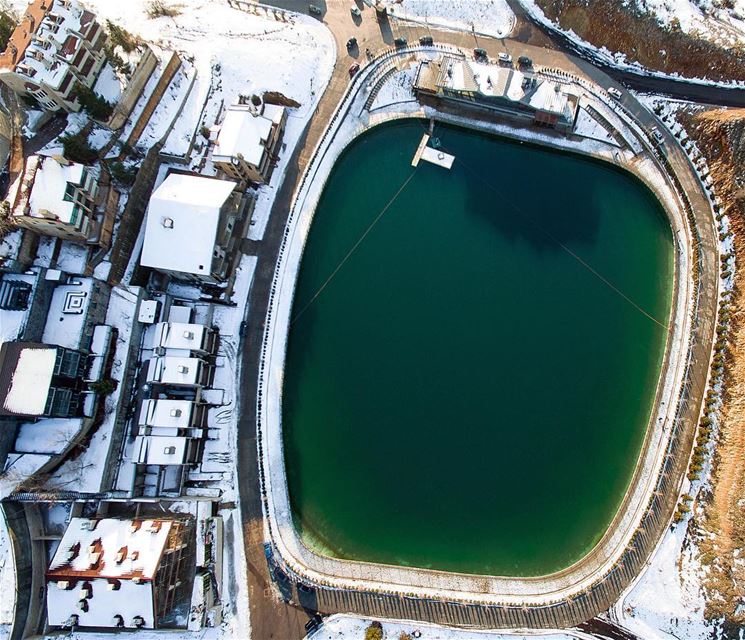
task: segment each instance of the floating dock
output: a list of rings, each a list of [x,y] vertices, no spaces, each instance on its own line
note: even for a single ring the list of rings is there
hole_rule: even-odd
[[[429,134],[424,134],[421,140],[413,158],[412,163],[412,167],[417,167],[421,158],[425,148],[430,138]]]
[[[430,139],[430,134],[424,134],[421,140],[411,163],[413,167],[417,167],[420,161],[423,160],[447,169],[451,168],[455,158],[451,155],[439,150],[427,146]]]

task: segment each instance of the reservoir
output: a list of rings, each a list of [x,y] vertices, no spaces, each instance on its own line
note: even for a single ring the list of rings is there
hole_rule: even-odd
[[[456,159],[450,170],[422,162],[415,170],[410,164],[426,125],[415,119],[375,127],[351,144],[338,160],[320,198],[306,244],[296,288],[285,368],[282,424],[288,486],[295,524],[304,543],[320,554],[363,561],[487,575],[539,576],[565,568],[584,556],[600,539],[618,510],[634,470],[649,421],[664,354],[673,288],[674,246],[668,219],[654,195],[636,178],[606,163],[437,123],[433,136]]]

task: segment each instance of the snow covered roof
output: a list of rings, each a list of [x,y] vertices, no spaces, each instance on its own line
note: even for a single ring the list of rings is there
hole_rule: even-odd
[[[14,211],[14,215],[30,215],[34,217],[55,217],[64,222],[70,223],[73,216],[74,202],[64,200],[65,193],[68,183],[78,185],[82,183],[85,166],[77,163],[62,164],[53,157],[36,155],[27,158],[18,197]]]
[[[204,275],[210,274],[221,209],[237,185],[235,182],[200,176],[171,173],[152,194],[148,209],[143,247],[140,261],[142,265],[165,270]]]
[[[66,284],[57,286],[53,294],[42,339],[45,343],[57,345],[73,349],[79,348],[90,302],[94,282],[93,278],[77,278]]]
[[[56,363],[57,348],[37,343],[13,343],[3,343],[0,360],[0,401],[2,401],[2,411],[5,415],[34,416],[43,415]]]
[[[198,350],[202,348],[204,336],[207,331],[207,327],[203,325],[199,324],[172,322],[161,322],[153,325],[147,329],[147,336],[149,339],[149,348],[155,348],[159,347],[186,351],[193,350]]]
[[[137,436],[135,444],[135,458],[138,463],[143,464],[166,466],[171,465],[179,465],[185,462],[187,442],[187,437],[169,436]]]
[[[262,113],[258,113],[253,105],[241,104],[228,106],[213,153],[213,161],[229,162],[231,157],[242,156],[246,161],[255,166],[259,166],[265,151],[265,144],[270,135],[273,124],[279,123],[285,108],[277,105],[265,105]]]
[[[107,627],[116,626],[115,616],[121,615],[125,626],[135,626],[134,617],[141,616],[146,627],[154,627],[154,604],[153,585],[163,554],[168,547],[173,524],[172,520],[133,520],[72,518],[46,572],[47,586],[47,603],[49,623],[53,626],[64,626],[72,614],[78,616],[78,625]]]
[[[187,385],[196,385],[200,368],[203,363],[201,359],[196,358],[172,356],[164,356],[162,357],[153,357],[149,359],[147,373],[147,382],[155,382],[164,384]]]
[[[140,426],[148,426],[177,428],[188,428],[191,423],[191,419],[194,403],[188,400],[154,399],[148,399],[143,402],[140,412],[139,421]]]

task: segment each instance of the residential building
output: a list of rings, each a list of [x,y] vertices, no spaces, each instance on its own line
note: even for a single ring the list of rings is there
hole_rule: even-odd
[[[414,90],[421,103],[437,107],[447,107],[451,103],[483,109],[509,117],[522,119],[533,124],[568,132],[572,130],[576,118],[581,91],[572,84],[561,82],[541,72],[523,72],[509,67],[470,61],[463,56],[444,54],[437,59],[421,61],[414,82]]]
[[[278,151],[286,121],[286,107],[259,102],[258,106],[252,103],[252,98],[241,96],[237,103],[227,108],[223,121],[220,126],[212,156],[213,164],[230,178],[242,184],[262,184],[268,182],[274,165],[277,159]]]
[[[24,170],[13,201],[12,220],[20,226],[44,235],[56,237],[74,242],[96,244],[99,236],[98,231],[104,214],[97,214],[96,201],[98,193],[98,175],[95,169],[57,157],[34,155],[27,158]],[[104,215],[114,215],[113,211]]]
[[[219,342],[219,333],[211,328],[200,324],[173,322],[160,322],[150,326],[146,329],[145,342],[145,348],[153,350],[158,355],[189,357],[196,355],[203,356],[216,354]]]
[[[241,193],[236,182],[189,174],[171,173],[153,193],[149,202],[143,246],[140,263],[177,278],[201,284],[216,284],[226,281],[230,276],[246,218],[250,216],[254,201],[250,196]]]
[[[173,626],[176,608],[189,608],[195,565],[195,533],[191,519],[119,519],[113,518],[94,519],[72,518],[46,571],[47,617],[51,627],[150,628]]]
[[[50,111],[78,111],[80,107],[76,94],[77,82],[91,88],[105,60],[104,47],[107,37],[94,15],[77,0],[34,0],[28,7],[19,24],[11,36],[5,51],[0,56],[0,79],[19,95],[28,96],[36,100],[43,109]]]
[[[172,356],[156,356],[149,359],[146,365],[146,383],[150,385],[161,385],[179,387],[207,387],[211,385],[214,373],[214,365],[203,358]]]

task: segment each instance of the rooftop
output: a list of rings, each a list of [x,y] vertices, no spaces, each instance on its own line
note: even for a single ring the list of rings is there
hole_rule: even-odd
[[[151,357],[148,362],[148,368],[147,381],[165,384],[188,385],[192,385],[196,384],[200,366],[203,361],[197,358],[173,356]]]
[[[164,270],[209,275],[217,234],[221,209],[236,187],[235,182],[200,176],[171,173],[152,194],[148,209],[143,247],[140,261],[142,265]]]
[[[175,429],[189,427],[191,422],[191,417],[194,403],[188,400],[152,399],[148,399],[143,402],[139,418],[139,425],[143,425],[158,427],[167,427]]]
[[[201,349],[204,335],[207,330],[206,326],[198,324],[193,324],[174,322],[161,322],[150,326],[146,330],[146,348],[152,349],[159,347],[185,351]]]
[[[0,400],[2,404],[0,414],[23,416],[41,416],[44,411],[54,371],[58,348],[38,343],[11,342],[3,344],[0,353]]]
[[[77,278],[66,284],[57,286],[54,291],[42,339],[44,343],[57,345],[73,349],[79,348],[88,308],[90,304],[94,280],[90,278]]]
[[[260,165],[265,149],[264,145],[268,139],[273,125],[279,123],[284,112],[284,107],[276,105],[264,105],[260,114],[255,106],[247,104],[237,104],[228,106],[213,153],[213,160],[226,162],[232,157],[242,156],[246,161],[256,166]]]

